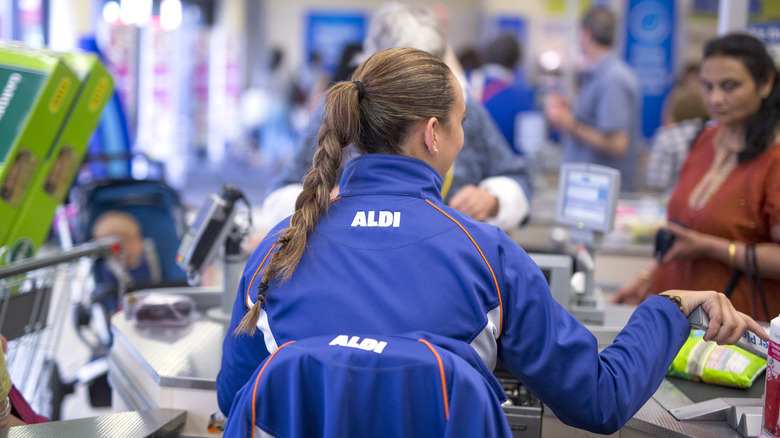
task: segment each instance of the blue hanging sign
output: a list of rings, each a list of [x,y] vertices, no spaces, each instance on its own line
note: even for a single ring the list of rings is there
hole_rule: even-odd
[[[780,23],[764,23],[760,24],[748,24],[747,31],[763,41],[766,44],[780,44]]]
[[[511,15],[501,15],[494,18],[493,34],[497,35],[506,32],[511,32],[516,36],[523,46],[527,41],[527,21],[524,17]]]
[[[366,32],[366,15],[361,11],[350,12],[336,11],[310,11],[306,18],[306,49],[307,59],[311,59],[315,52],[321,56],[323,69],[331,74],[335,69],[340,59],[343,48],[350,43],[362,43]]]
[[[630,0],[627,8],[626,31],[627,31],[625,59],[638,76],[642,98],[642,133],[649,139],[660,125],[662,104],[666,95],[674,83],[673,58],[673,51],[675,28],[675,9],[673,0]]]

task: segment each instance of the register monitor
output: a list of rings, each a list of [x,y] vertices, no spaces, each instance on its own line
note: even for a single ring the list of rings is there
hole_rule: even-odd
[[[615,169],[599,165],[587,163],[566,163],[562,165],[559,178],[558,195],[556,206],[556,222],[571,226],[572,230],[581,231],[585,233],[605,233],[613,229],[617,201],[620,190],[620,172]],[[591,242],[577,242],[587,244]]]
[[[558,198],[556,204],[556,222],[570,227],[569,240],[577,246],[576,257],[578,271],[572,278],[571,286],[568,297],[554,297],[582,322],[601,324],[604,320],[604,311],[605,305],[603,295],[600,290],[594,283],[594,271],[595,267],[594,254],[601,242],[605,233],[612,230],[620,188],[620,172],[616,169],[589,163],[564,163],[561,168],[559,177]]]

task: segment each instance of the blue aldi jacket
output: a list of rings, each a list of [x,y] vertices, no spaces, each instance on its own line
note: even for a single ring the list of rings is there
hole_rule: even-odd
[[[285,342],[316,336],[335,336],[346,333],[394,334],[421,331],[469,343],[491,370],[499,360],[566,424],[600,433],[610,433],[620,428],[651,397],[689,332],[690,324],[675,305],[664,297],[651,297],[639,306],[613,344],[599,353],[596,338],[552,298],[544,275],[528,255],[500,229],[474,220],[444,205],[441,198],[442,177],[428,164],[410,157],[372,154],[355,158],[346,167],[340,183],[340,194],[309,235],[307,248],[290,281],[271,282],[255,335],[233,335],[233,331],[249,308],[254,306],[263,265],[274,248],[275,240],[289,222],[285,220],[272,230],[250,258],[241,279],[230,327],[223,345],[222,367],[217,379],[219,409],[228,414],[237,392],[250,378],[261,362]]]
[[[512,434],[500,404],[505,397],[504,391],[473,349],[466,343],[435,335],[415,333],[399,335],[345,335],[313,337],[283,344],[260,365],[236,397],[224,433],[226,437],[249,437],[255,428],[255,437],[335,437],[370,436],[375,438],[416,437],[502,437],[511,438]],[[356,409],[342,409],[346,405]]]

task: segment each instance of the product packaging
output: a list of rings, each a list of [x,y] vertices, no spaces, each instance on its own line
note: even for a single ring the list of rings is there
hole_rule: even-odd
[[[704,330],[692,330],[687,341],[680,350],[668,370],[667,375],[696,381],[726,386],[745,388],[750,387],[758,376],[763,372],[767,365],[765,360],[736,346],[726,345],[719,345],[712,341],[707,342],[703,340]]]
[[[83,52],[64,53],[41,49],[31,49],[14,43],[1,43],[0,48],[0,60],[2,55],[18,57],[24,56],[54,61],[72,74],[69,81],[73,95],[71,99],[62,103],[64,115],[54,134],[52,140],[45,144],[39,144],[38,151],[34,158],[35,172],[27,172],[24,184],[14,183],[17,192],[24,190],[24,196],[18,196],[13,205],[15,218],[0,219],[0,252],[0,266],[33,255],[48,235],[57,206],[61,204],[77,173],[86,151],[89,139],[98,124],[102,110],[113,92],[113,80],[95,54]],[[34,129],[42,129],[42,123],[36,119],[31,122]]]
[[[767,437],[776,438],[780,435],[780,429],[778,426],[778,417],[780,413],[780,315],[771,321],[770,328],[770,339],[768,353],[764,399],[764,406],[762,422],[762,435]]]
[[[75,74],[60,58],[28,49],[22,49],[2,44],[0,48],[0,247],[5,245],[12,226],[18,219],[23,203],[32,190],[32,182],[42,173],[42,167],[57,138],[79,88],[80,81]],[[10,248],[9,252],[13,254],[23,250]]]
[[[80,87],[57,137],[40,165],[41,171],[32,178],[28,195],[19,206],[19,216],[11,227],[4,244],[11,249],[26,246],[34,253],[44,241],[49,233],[57,206],[63,202],[68,190],[75,178],[85,155],[89,140],[99,121],[102,110],[112,95],[114,83],[112,78],[95,54],[83,52],[62,53],[46,52],[58,57],[79,76]],[[26,257],[32,254],[19,254]],[[0,259],[0,267],[4,264]]]

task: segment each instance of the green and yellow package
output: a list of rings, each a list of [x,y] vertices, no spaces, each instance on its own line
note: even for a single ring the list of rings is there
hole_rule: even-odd
[[[46,238],[50,230],[57,206],[62,203],[77,173],[87,149],[89,140],[99,121],[103,108],[111,97],[114,85],[113,79],[95,54],[81,52],[59,53],[47,51],[48,55],[57,56],[78,76],[79,87],[68,114],[57,137],[40,165],[42,171],[31,180],[29,194],[22,202],[19,208],[19,216],[10,228],[4,240],[0,239],[0,246],[5,245],[10,250],[5,258],[0,254],[0,266],[35,253]],[[17,248],[26,248],[26,251],[16,251]]]
[[[0,50],[0,246],[4,245],[11,227],[19,219],[22,204],[32,191],[33,180],[43,172],[42,164],[47,161],[47,155],[53,147],[81,83],[75,74],[60,58],[29,50],[22,50],[1,45]]]
[[[719,345],[712,341],[707,342],[703,340],[704,330],[692,330],[688,339],[678,353],[667,372],[669,376],[719,385],[746,388],[750,387],[758,376],[766,369],[767,361],[738,347],[729,345]]]

